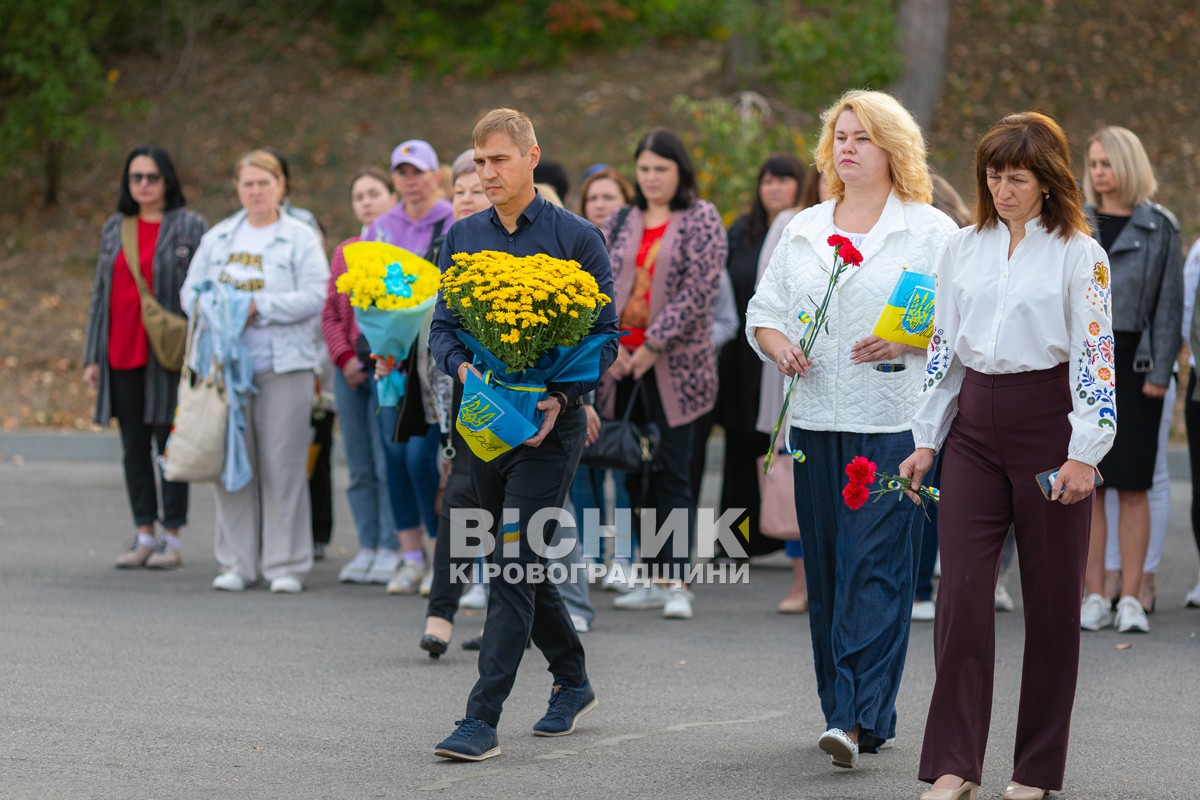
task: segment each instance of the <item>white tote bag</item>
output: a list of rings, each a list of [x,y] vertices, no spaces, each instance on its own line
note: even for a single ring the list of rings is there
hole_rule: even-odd
[[[190,364],[195,322],[198,312],[198,303],[193,309],[188,331],[187,346],[178,389],[178,402],[173,423],[161,461],[164,478],[171,481],[201,483],[220,481],[225,459],[228,403],[222,368],[214,358],[204,379],[196,375]]]

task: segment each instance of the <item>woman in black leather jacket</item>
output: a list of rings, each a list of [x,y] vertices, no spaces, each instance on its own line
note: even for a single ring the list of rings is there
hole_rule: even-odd
[[[1107,127],[1094,134],[1087,143],[1084,188],[1096,238],[1110,257],[1117,402],[1119,423],[1115,443],[1098,467],[1108,488],[1118,490],[1120,501],[1121,586],[1115,622],[1119,632],[1149,632],[1146,610],[1138,599],[1149,539],[1150,515],[1148,492],[1152,484],[1163,401],[1181,344],[1182,298],[1182,253],[1178,223],[1169,210],[1149,201],[1157,186],[1148,158],[1138,138],[1126,128]],[[1081,623],[1084,630],[1098,630],[1110,624],[1109,598],[1104,595],[1104,563],[1107,527],[1102,488],[1095,504]]]

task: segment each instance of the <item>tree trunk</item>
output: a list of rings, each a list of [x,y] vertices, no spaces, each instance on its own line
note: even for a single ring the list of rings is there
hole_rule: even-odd
[[[52,140],[47,143],[45,152],[44,193],[43,199],[46,207],[56,205],[58,198],[58,187],[61,169],[63,146],[61,142]]]
[[[726,4],[725,19],[731,30],[725,50],[724,77],[725,88],[729,91],[736,91],[748,88],[757,89],[761,81],[759,73],[760,57],[755,27],[762,12],[762,0],[728,0]]]
[[[899,0],[897,15],[901,51],[904,62],[904,71],[895,88],[896,95],[912,113],[923,129],[928,130],[941,92],[945,73],[946,46],[950,16],[950,0]]]

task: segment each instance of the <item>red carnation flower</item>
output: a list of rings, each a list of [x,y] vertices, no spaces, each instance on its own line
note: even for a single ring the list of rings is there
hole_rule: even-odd
[[[838,249],[837,254],[846,264],[853,266],[861,266],[863,259],[862,255],[853,244],[847,241]]]
[[[873,462],[862,456],[856,456],[845,468],[845,472],[852,482],[864,485],[871,484],[876,480],[876,473],[877,465]]]
[[[847,507],[852,510],[858,510],[866,503],[870,496],[870,492],[866,485],[852,481],[846,485],[842,491],[842,496]]]
[[[853,246],[851,241],[846,237],[836,234],[832,234],[827,240],[828,245],[836,249],[838,246]]]

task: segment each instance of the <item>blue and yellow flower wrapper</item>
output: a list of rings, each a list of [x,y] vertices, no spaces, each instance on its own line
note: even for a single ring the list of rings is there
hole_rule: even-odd
[[[535,407],[548,393],[547,385],[554,383],[592,382],[598,380],[602,347],[619,334],[595,334],[584,336],[577,345],[556,347],[540,359],[535,367],[517,372],[509,371],[504,364],[466,331],[459,330],[456,335],[475,357],[474,363],[484,375],[482,379],[468,371],[456,427],[473,453],[485,462],[513,449],[537,433],[541,425],[543,413]]]
[[[350,295],[356,321],[376,357],[387,358],[399,363],[407,357],[422,328],[428,324],[436,303],[440,272],[432,263],[404,249],[382,242],[357,242],[344,246],[343,252],[348,272],[338,278],[336,288],[341,293]],[[376,383],[380,407],[396,406],[404,397],[407,375],[395,369],[391,374]]]
[[[881,339],[920,348],[926,348],[933,331],[935,280],[933,276],[914,272],[905,267],[873,330],[873,334]]]

